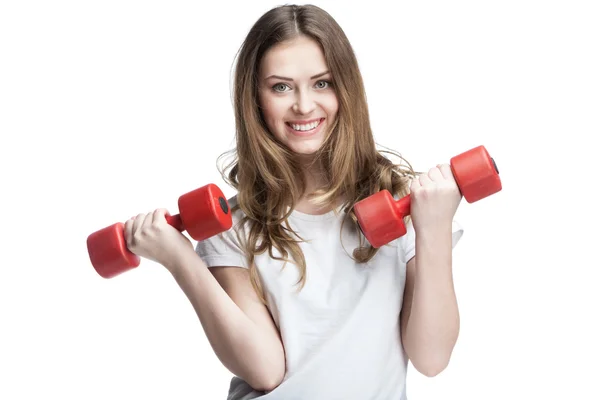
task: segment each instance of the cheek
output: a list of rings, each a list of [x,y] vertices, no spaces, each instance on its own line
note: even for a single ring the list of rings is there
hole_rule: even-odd
[[[327,113],[332,117],[336,115],[338,111],[339,105],[337,97],[335,94],[333,94],[328,98],[324,104]]]
[[[265,119],[268,124],[275,124],[283,117],[285,113],[281,104],[281,102],[274,101],[268,98],[264,98],[261,103],[263,115]]]

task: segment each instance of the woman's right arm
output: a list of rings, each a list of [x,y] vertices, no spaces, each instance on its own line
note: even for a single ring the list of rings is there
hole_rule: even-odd
[[[257,391],[271,391],[281,383],[285,373],[285,355],[279,332],[266,306],[260,301],[250,281],[248,270],[244,268],[226,266],[209,268],[195,252],[191,251],[181,255],[174,265],[168,267],[176,281],[188,298],[197,314],[208,340],[219,359],[228,370],[245,381]]]

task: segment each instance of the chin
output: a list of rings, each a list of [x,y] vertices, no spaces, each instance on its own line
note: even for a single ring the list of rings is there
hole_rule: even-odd
[[[321,148],[321,146],[288,146],[289,149],[294,153],[300,156],[311,156],[316,154]]]

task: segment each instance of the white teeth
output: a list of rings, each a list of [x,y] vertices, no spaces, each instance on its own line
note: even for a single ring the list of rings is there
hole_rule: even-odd
[[[319,125],[320,121],[321,120],[308,124],[299,125],[297,124],[290,124],[290,125],[294,130],[301,131],[306,131],[311,130],[315,128]]]

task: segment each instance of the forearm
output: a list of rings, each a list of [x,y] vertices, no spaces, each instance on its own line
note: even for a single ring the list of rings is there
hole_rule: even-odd
[[[425,232],[417,233],[416,240],[415,277],[411,308],[404,338],[404,345],[413,363],[422,371],[428,375],[435,375],[446,367],[458,336],[459,328],[459,312],[453,283],[452,268],[452,258],[451,225]]]
[[[174,268],[169,268],[177,282],[191,303],[200,321],[208,340],[219,359],[228,370],[246,381],[249,385],[258,390],[270,390],[278,381],[281,369],[282,349],[275,345],[271,334],[266,333],[245,314],[229,296],[213,276],[204,262],[194,253],[190,253],[177,260],[178,265]]]

